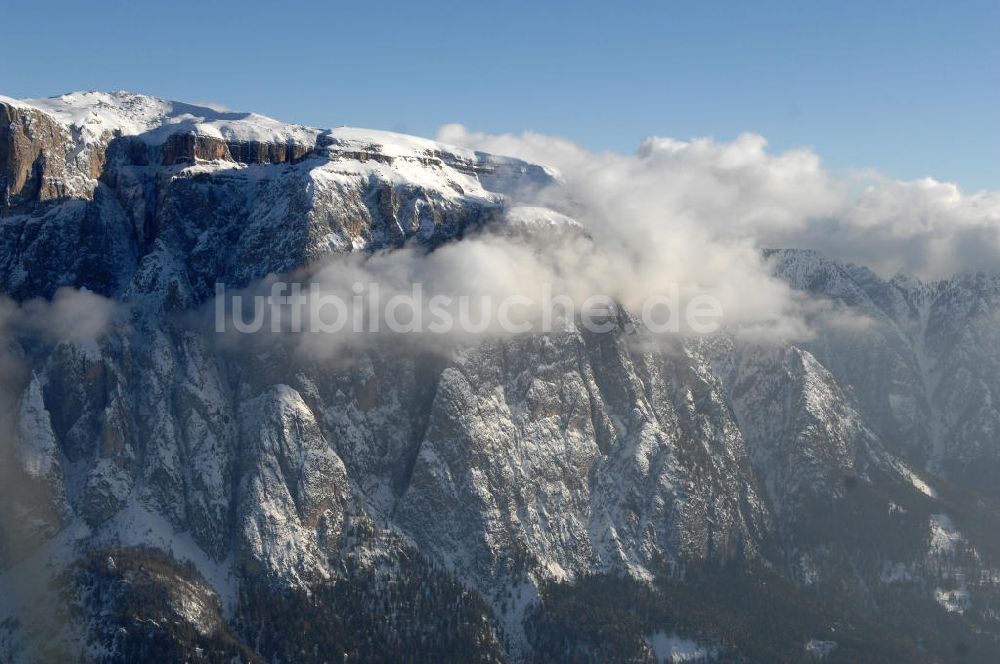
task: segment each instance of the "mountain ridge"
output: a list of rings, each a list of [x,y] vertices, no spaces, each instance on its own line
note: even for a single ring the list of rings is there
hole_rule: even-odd
[[[218,280],[238,287],[336,255],[407,246],[446,247],[482,227],[507,228],[516,236],[576,223],[554,212],[510,207],[536,188],[559,185],[556,173],[529,163],[366,130],[318,130],[310,150],[260,148],[215,124],[208,142],[134,144],[129,135],[79,129],[0,98],[0,162],[5,196],[0,215],[0,293],[22,305],[75,288],[132,305],[126,318],[89,337],[5,338],[2,360],[19,369],[2,388],[2,461],[0,655],[15,662],[74,655],[96,661],[196,652],[217,660],[327,659],[338,651],[377,657],[376,636],[387,660],[653,661],[653,634],[674,634],[731,661],[797,661],[817,642],[839,642],[828,657],[854,661],[884,646],[885,661],[940,661],[953,655],[956,638],[981,662],[998,652],[996,522],[991,469],[1000,466],[997,419],[1000,277],[972,275],[927,285],[793,249],[771,252],[768,263],[782,280],[839,313],[804,340],[765,342],[730,333],[648,344],[622,309],[610,334],[596,334],[571,319],[554,332],[459,344],[442,354],[378,339],[345,357],[306,358],[281,343],[231,349],[183,318],[209,301]],[[777,606],[789,624],[749,627],[755,593]],[[62,630],[41,615],[65,598],[72,609]],[[748,608],[741,617],[727,614],[725,588],[756,588],[730,600]],[[611,638],[595,644],[571,626],[581,619]],[[295,642],[306,624],[328,628]],[[630,608],[614,605],[616,593],[635,600]],[[135,101],[155,115],[161,101]],[[408,644],[393,641],[393,633],[416,635]],[[48,580],[24,589],[20,577]]]

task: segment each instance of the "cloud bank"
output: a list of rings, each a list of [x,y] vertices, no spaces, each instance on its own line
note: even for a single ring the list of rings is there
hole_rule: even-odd
[[[1000,195],[992,193],[963,194],[955,185],[928,180],[897,182],[871,172],[831,175],[814,152],[802,149],[771,153],[763,137],[747,133],[730,142],[649,138],[632,154],[591,152],[564,139],[531,133],[496,136],[474,133],[457,124],[441,128],[439,141],[495,154],[514,156],[556,169],[557,184],[509,201],[503,224],[429,252],[417,245],[368,255],[335,256],[310,270],[302,281],[320,286],[319,292],[349,304],[359,293],[350,286],[364,284],[363,309],[368,312],[369,287],[376,283],[383,305],[419,286],[424,300],[415,307],[405,304],[403,319],[433,320],[433,298],[448,298],[452,320],[461,317],[456,302],[462,298],[473,301],[471,318],[483,322],[482,311],[491,309],[488,323],[452,326],[443,332],[409,334],[418,343],[467,343],[510,335],[511,326],[501,326],[497,310],[511,297],[544,302],[544,291],[571,299],[578,312],[590,297],[603,296],[638,315],[650,301],[676,292],[675,313],[703,295],[720,305],[722,325],[759,339],[795,341],[809,337],[818,326],[851,324],[861,330],[865,325],[827,303],[810,300],[773,275],[762,248],[805,248],[870,267],[888,277],[900,271],[927,280],[949,277],[959,272],[1000,269]],[[348,325],[337,333],[301,334],[296,341],[308,355],[326,355],[366,343],[371,329],[356,335]],[[522,307],[516,311],[536,328],[546,311]],[[264,293],[272,282],[264,281],[249,292]],[[314,312],[319,304],[313,297],[306,309]]]
[[[900,272],[926,280],[945,279],[958,273],[1000,270],[1000,192],[963,193],[956,185],[927,178],[916,181],[897,181],[869,171],[836,176],[824,169],[820,159],[812,150],[800,149],[771,153],[763,136],[745,133],[730,143],[698,138],[687,142],[666,138],[649,138],[634,154],[592,153],[566,140],[541,134],[491,135],[471,132],[461,125],[447,125],[438,132],[440,141],[488,152],[518,157],[553,167],[562,174],[563,188],[542,192],[547,204],[569,211],[600,236],[642,245],[658,253],[662,245],[671,246],[661,235],[674,236],[673,245],[710,240],[700,248],[686,245],[700,260],[727,246],[731,247],[742,241],[754,247],[811,248],[833,257],[865,265],[888,277]]]

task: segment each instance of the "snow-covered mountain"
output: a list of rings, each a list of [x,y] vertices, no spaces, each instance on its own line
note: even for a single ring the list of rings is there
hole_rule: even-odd
[[[585,232],[572,220],[552,211],[509,206],[559,179],[544,167],[397,134],[348,128],[322,130],[127,93],[77,93],[44,100],[0,99],[0,289],[15,310],[43,297],[57,303],[65,287],[104,296],[117,310],[101,335],[24,333],[15,323],[0,325],[3,373],[0,425],[0,660],[413,661],[654,661],[676,643],[704,658],[759,661],[947,661],[957,655],[993,662],[1000,650],[996,473],[1000,472],[1000,337],[1000,275],[974,275],[926,285],[792,249],[768,254],[775,274],[840,314],[804,344],[765,343],[727,334],[651,347],[620,310],[613,333],[594,334],[569,321],[560,331],[459,345],[445,353],[376,340],[347,357],[306,358],[283,344],[234,348],[194,322],[220,281],[236,288],[340,254],[417,244],[433,249],[487,227],[510,234]]]

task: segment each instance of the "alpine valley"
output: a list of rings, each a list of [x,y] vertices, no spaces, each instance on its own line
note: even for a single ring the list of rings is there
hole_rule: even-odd
[[[768,249],[767,266],[795,290],[841,314],[802,342],[784,344],[727,332],[650,344],[625,308],[613,310],[614,331],[593,334],[570,319],[555,332],[488,339],[441,349],[377,339],[344,355],[305,356],[287,344],[233,345],[197,321],[211,308],[217,282],[238,289],[346,254],[365,256],[406,245],[430,253],[482,232],[510,232],[526,238],[581,231],[562,213],[520,205],[532,191],[558,185],[559,174],[538,165],[398,134],[347,128],[323,130],[129,93],[85,92],[32,101],[0,97],[0,469],[0,662],[694,662],[997,662],[1000,649],[1000,274],[978,273],[927,283],[902,275],[887,279],[868,269],[800,249]],[[97,332],[56,320],[70,306],[109,319]],[[33,314],[50,320],[43,331],[25,321]]]

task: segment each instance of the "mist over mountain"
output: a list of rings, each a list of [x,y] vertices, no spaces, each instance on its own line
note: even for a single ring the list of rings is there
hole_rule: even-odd
[[[872,173],[833,176],[808,149],[776,153],[756,134],[726,142],[650,138],[634,154],[592,153],[563,139],[538,135],[492,136],[449,125],[433,140],[374,130],[316,128],[130,93],[81,92],[37,100],[0,101],[0,661],[488,662],[802,661],[995,662],[1000,649],[1000,195],[929,180],[900,183]],[[258,335],[215,331],[219,286],[249,298],[268,293],[278,281],[316,286],[309,308],[323,296],[353,297],[352,284],[378,285],[386,299],[420,285],[428,296],[535,302],[548,290],[577,306],[596,294],[609,300],[599,333],[576,317],[541,309],[525,318],[555,316],[551,329],[516,332],[495,321],[475,331],[336,333],[290,331],[288,317]],[[679,306],[707,297],[719,306],[718,330],[658,333],[642,320],[643,304],[672,290]]]

